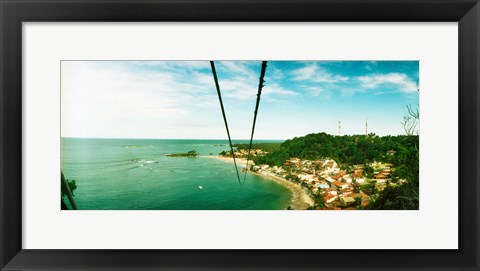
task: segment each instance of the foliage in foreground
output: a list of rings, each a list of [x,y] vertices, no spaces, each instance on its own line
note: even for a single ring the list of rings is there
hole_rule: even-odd
[[[73,196],[74,196],[74,189],[75,191],[77,187],[76,182],[77,181],[73,180],[66,179],[66,181],[68,185]],[[61,189],[61,197],[64,198],[62,197],[66,196],[67,192],[66,188],[62,186]]]
[[[61,185],[61,210],[68,210],[69,208],[65,203],[64,199],[67,195],[68,192],[66,187],[63,185]],[[65,180],[72,195],[73,196],[74,196],[74,192],[77,188],[76,182],[75,180],[71,180],[67,179]],[[62,173],[62,177],[63,179],[63,175]]]

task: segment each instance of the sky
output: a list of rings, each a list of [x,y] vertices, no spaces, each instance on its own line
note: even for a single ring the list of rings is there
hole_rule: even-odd
[[[61,61],[61,129],[62,137],[113,138],[204,139],[228,139],[209,61]],[[368,133],[374,133],[381,136],[405,134],[402,123],[408,105],[418,109],[419,103],[419,61],[268,61],[255,130],[255,139],[288,139],[312,133],[324,132],[335,135],[365,134],[368,120]],[[262,61],[214,61],[230,132],[233,139],[246,139],[250,138]]]

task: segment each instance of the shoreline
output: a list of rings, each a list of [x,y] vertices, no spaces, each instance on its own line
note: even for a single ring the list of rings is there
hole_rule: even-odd
[[[306,191],[299,185],[291,182],[281,177],[275,175],[271,173],[259,173],[248,171],[253,175],[259,176],[269,180],[273,181],[282,186],[290,190],[292,194],[292,197],[289,206],[296,210],[304,210],[309,207],[314,205],[314,201]],[[233,158],[229,157],[217,156],[200,156],[204,157],[218,160],[229,163],[233,163]],[[235,158],[237,164],[242,166],[246,165],[247,160],[243,158]],[[249,160],[249,165],[255,164],[250,160]]]
[[[219,160],[224,162],[233,163],[233,158],[216,155],[208,155],[210,156],[205,155],[203,156],[198,156],[200,157],[209,158]],[[237,158],[236,156],[235,160],[237,164],[245,167],[247,162],[247,159],[243,158]],[[249,165],[250,165],[254,164],[252,160],[249,160]]]

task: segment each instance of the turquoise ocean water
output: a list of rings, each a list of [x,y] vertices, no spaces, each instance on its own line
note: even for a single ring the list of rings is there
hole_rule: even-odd
[[[282,186],[265,178],[248,174],[245,185],[239,186],[233,164],[203,156],[218,155],[218,153],[229,149],[227,140],[183,140],[129,139],[96,139],[62,138],[61,167],[66,178],[75,180],[78,187],[75,191],[75,199],[79,209],[88,210],[267,210],[286,209],[291,199],[291,192]],[[200,157],[195,158],[175,157],[166,157],[170,153],[184,153],[194,149],[200,153]],[[233,143],[245,143],[248,141],[236,141]]]

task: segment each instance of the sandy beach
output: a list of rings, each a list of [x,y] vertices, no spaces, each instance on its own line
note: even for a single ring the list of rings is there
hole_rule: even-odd
[[[202,156],[200,157],[210,158],[214,159],[219,160],[230,163],[233,163],[233,158],[216,155],[212,155],[208,156]],[[237,158],[237,157],[235,158],[237,165],[243,166],[242,167],[238,169],[240,170],[245,167],[247,163],[247,159],[241,158]],[[253,161],[251,160],[249,160],[248,164],[250,165],[254,165]]]
[[[314,205],[314,201],[304,189],[299,185],[291,182],[283,178],[277,176],[272,173],[259,173],[249,172],[252,174],[263,177],[270,180],[274,181],[279,184],[289,189],[292,193],[292,197],[290,205],[294,210],[304,210],[313,205]],[[220,160],[229,163],[233,163],[233,158],[220,156],[201,156],[203,157]],[[236,158],[236,163],[241,166],[239,170],[245,167],[247,160],[243,158]],[[249,161],[248,164],[253,165],[253,161]]]

